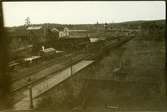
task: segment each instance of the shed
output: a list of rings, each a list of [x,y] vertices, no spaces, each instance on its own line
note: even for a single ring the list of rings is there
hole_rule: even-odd
[[[29,30],[38,30],[42,29],[42,26],[30,26],[26,29]]]

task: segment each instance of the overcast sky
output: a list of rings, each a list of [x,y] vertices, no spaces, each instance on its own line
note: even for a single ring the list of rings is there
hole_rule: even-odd
[[[26,17],[30,17],[30,20],[32,24],[45,23],[49,23],[70,24],[93,24],[97,22],[101,23],[108,22],[108,23],[115,22],[120,22],[138,20],[152,20],[165,19],[165,12],[166,8],[165,3],[164,1],[128,1],[120,2],[122,1],[115,2],[117,1],[96,2],[86,2],[77,1],[73,2],[3,2],[4,19],[5,25],[6,26],[12,26],[23,25],[25,22]]]

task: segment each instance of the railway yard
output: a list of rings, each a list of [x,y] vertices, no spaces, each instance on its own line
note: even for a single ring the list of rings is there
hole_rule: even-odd
[[[145,40],[142,29],[128,29],[124,28],[110,29],[105,28],[101,30],[96,29],[96,33],[91,29],[77,30],[79,29],[67,30],[66,26],[64,29],[70,32],[62,34],[58,36],[58,29],[49,28],[54,32],[46,33],[44,39],[34,34],[42,27],[30,26],[27,30],[32,41],[25,42],[24,48],[20,50],[16,49],[11,49],[12,52],[9,65],[9,72],[11,79],[10,97],[12,105],[10,109],[15,110],[38,111],[45,110],[49,112],[49,108],[58,111],[72,111],[82,112],[83,110],[86,112],[100,112],[102,111],[107,112],[116,110],[121,112],[129,109],[136,110],[163,110],[165,102],[163,99],[164,89],[164,73],[163,69],[164,53],[164,45],[163,41]],[[26,48],[27,44],[32,43],[31,47]],[[12,41],[14,46],[14,41],[18,42],[17,39]],[[103,27],[103,25],[99,25],[99,28]],[[49,40],[45,40],[46,37]]]
[[[14,98],[14,102],[20,102],[20,98],[22,102],[22,98],[25,96],[20,95],[24,93],[28,93],[28,91],[27,89],[30,84],[33,87],[31,88],[35,88],[35,86],[39,84],[41,86],[40,82],[47,80],[47,78],[52,76],[54,73],[58,73],[60,71],[64,71],[64,69],[66,69],[70,66],[72,66],[73,70],[72,72],[75,72],[75,68],[76,70],[79,66],[80,65],[74,65],[84,60],[94,60],[101,54],[103,53],[100,53],[106,51],[104,50],[103,50],[98,53],[93,55],[88,53],[85,54],[81,52],[76,53],[66,54],[64,56],[58,57],[52,57],[54,58],[46,62],[45,61],[42,63],[38,62],[34,62],[40,65],[34,66],[36,65],[27,68],[24,70],[18,71],[13,74],[13,83],[11,88],[12,92],[15,96]],[[116,40],[109,43],[109,42],[105,45],[104,49],[106,49],[118,46],[128,41],[134,37],[126,37],[128,38],[124,39],[118,41]],[[59,83],[67,78],[65,77],[67,76],[62,76],[64,77],[63,79],[59,79],[60,81]],[[33,96],[35,97],[33,98],[37,97],[43,93],[43,92]],[[48,89],[50,87],[47,87],[47,89],[41,90],[39,91],[43,91],[46,92]],[[20,105],[19,106],[22,107],[27,108],[27,107]],[[68,74],[64,73],[64,74],[68,76]],[[29,107],[29,103],[28,104],[28,109]],[[82,66],[80,64],[81,68]],[[56,85],[55,83],[54,87]],[[35,94],[34,92],[36,91],[32,92]],[[19,108],[18,106],[17,108],[15,109]],[[30,82],[28,81],[31,80]],[[37,87],[40,88],[42,87]],[[76,66],[76,68],[74,67]],[[21,74],[21,78],[20,76]],[[27,101],[29,102],[29,100]],[[22,75],[23,74],[25,75]],[[23,97],[20,97],[21,96]]]

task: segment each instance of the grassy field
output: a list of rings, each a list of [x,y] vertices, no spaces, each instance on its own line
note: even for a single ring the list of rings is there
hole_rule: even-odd
[[[92,91],[90,92],[95,94],[89,94],[89,100],[87,105],[87,109],[94,108],[96,111],[97,107],[104,108],[106,104],[114,106],[118,106],[122,110],[159,110],[164,109],[165,105],[164,98],[164,93],[163,93],[165,89],[164,84],[164,79],[165,71],[164,73],[165,65],[164,67],[165,61],[165,50],[163,41],[159,42],[153,41],[139,41],[135,39],[129,42],[116,51],[111,51],[109,55],[99,62],[95,73],[96,79],[92,85],[87,91]],[[113,69],[118,67],[120,62],[122,63],[122,67],[116,75],[117,75],[116,81],[113,71]]]

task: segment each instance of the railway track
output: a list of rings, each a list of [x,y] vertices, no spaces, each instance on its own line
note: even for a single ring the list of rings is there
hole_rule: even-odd
[[[28,76],[30,76],[38,72],[43,69],[52,65],[61,61],[63,61],[67,59],[75,56],[76,55],[80,54],[82,52],[76,52],[74,53],[69,53],[64,55],[60,57],[54,57],[54,58],[50,60],[46,60],[44,63],[37,63],[33,68],[25,70],[25,71],[18,73],[19,72],[14,73],[10,73],[12,74],[12,82],[15,82],[19,80]],[[122,42],[122,40],[124,41],[123,39],[119,40],[121,42],[117,42],[119,41],[116,39],[113,40],[113,39],[104,43],[106,44],[102,47],[104,48],[100,50],[102,50],[102,53],[104,49],[114,47],[119,45],[116,43],[122,44],[121,40]],[[93,55],[97,55],[95,54],[90,56],[89,54],[89,57],[96,57]],[[128,38],[127,41],[129,40]]]
[[[22,85],[23,86],[16,88],[18,87],[14,88],[11,92],[11,95],[14,96],[20,97],[19,92],[23,92],[27,89],[29,88],[26,88],[30,85],[32,86],[37,85],[41,83],[47,79],[47,78],[52,76],[57,72],[61,71],[67,68],[68,67],[73,65],[80,61],[91,57],[96,58],[100,55],[100,53],[102,54],[104,49],[108,49],[109,48],[118,46],[132,39],[133,38],[125,38],[127,39],[117,40],[116,41],[109,43],[111,44],[107,43],[105,44],[104,48],[100,50],[97,54],[78,54],[77,56],[73,57],[73,61],[71,64],[71,60],[67,61],[66,65],[65,63],[64,66],[65,67],[60,66],[62,63],[59,65],[53,67],[53,69],[48,63],[48,69],[50,69],[49,71],[45,70],[47,71],[41,71],[45,73],[46,74],[41,75],[41,73],[39,72],[35,75],[36,74],[31,74],[31,76],[29,76],[22,78],[25,80],[22,82],[18,83],[18,85]],[[26,77],[31,77],[32,79],[33,80],[29,83],[26,82],[28,81],[24,78],[28,78]],[[21,100],[23,98],[16,98],[15,102],[17,102]],[[68,53],[67,57],[69,58],[70,56]],[[52,70],[56,68],[57,68],[59,69],[57,70]]]
[[[48,80],[49,79],[53,78],[51,77],[56,77],[56,75],[55,74],[63,72],[66,68],[68,68],[68,70],[71,65],[70,65],[68,66],[67,66],[58,71],[54,71],[49,73],[47,71],[48,74],[44,76],[39,78],[40,79],[35,80],[28,84],[25,84],[25,86],[12,92],[12,94],[11,95],[15,97],[14,100],[15,104],[16,103],[22,100],[24,97],[23,92],[25,95],[25,90],[27,93],[28,89],[28,86],[32,85],[30,86],[35,87],[36,87],[36,84],[38,86],[42,83]],[[78,63],[79,62],[81,62],[84,58],[86,56],[82,55],[83,57],[78,58],[80,57],[74,57],[79,59],[74,62],[72,64],[71,62],[72,66]],[[58,76],[59,78],[61,77],[59,76]],[[21,89],[23,90],[20,90]]]
[[[62,57],[58,58],[54,58],[56,59],[64,61],[64,59],[68,59],[67,60],[65,63],[61,63],[56,67],[57,69],[55,72],[59,71],[83,59],[83,58],[88,59],[95,59],[102,54],[103,54],[104,50],[104,49],[108,49],[109,48],[118,46],[122,44],[131,39],[132,39],[131,36],[130,38],[126,38],[121,40],[117,40],[110,42],[112,41],[106,42],[106,43],[103,49],[99,50],[100,51],[96,54],[80,54],[80,52],[79,52],[72,54],[67,54]],[[19,90],[24,89],[24,87],[27,87],[27,79],[30,78],[32,79],[32,83],[36,83],[34,82],[37,81],[41,78],[46,76],[44,76],[36,75],[34,75],[40,73],[41,70],[45,68],[49,68],[51,66],[56,63],[57,60],[54,60],[44,65],[38,66],[36,69],[35,67],[36,71],[33,71],[33,70],[27,74],[22,76],[23,77],[19,76],[20,78],[17,79],[17,78],[13,80],[14,85],[13,88],[15,89],[12,89],[12,93]],[[73,58],[74,63],[73,61],[71,64],[71,59],[68,58]],[[78,56],[75,56],[76,55]],[[62,65],[64,66],[61,66]],[[21,85],[23,86],[20,86]]]
[[[65,62],[62,62],[53,67],[54,68],[56,68],[56,70],[54,70],[53,69],[51,71],[48,69],[47,71],[47,68],[49,68],[55,63],[52,62],[52,64],[50,63],[44,66],[45,69],[41,70],[41,69],[37,71],[31,72],[31,74],[29,74],[23,77],[19,80],[14,81],[12,87],[12,91],[10,92],[14,93],[20,90],[21,90],[25,89],[28,85],[27,83],[29,82],[27,81],[30,77],[32,81],[31,80],[31,84],[34,84],[44,78],[52,74],[53,73],[60,71],[66,68],[67,67],[72,65],[85,58],[89,56],[89,55],[86,56],[82,54],[79,54],[77,55],[76,54],[76,53],[72,55],[70,55],[68,54],[67,58],[69,59],[65,61],[63,60],[61,60]],[[72,62],[70,58],[72,56],[74,56],[75,54],[76,55],[76,56],[72,58]],[[43,72],[46,74],[41,73]],[[53,71],[55,72],[51,72],[53,70]]]
[[[64,59],[68,58],[68,57],[72,56],[72,53],[70,53],[65,55],[64,55],[60,57],[55,57],[49,60],[45,60],[45,61],[41,63],[36,63],[35,65],[31,65],[33,66],[29,68],[18,68],[21,69],[25,69],[25,70],[17,72],[12,72],[10,73],[12,77],[12,82],[14,82],[26,77],[34,74],[35,73],[36,73],[45,68],[50,66],[55,63],[57,63],[63,60]]]

